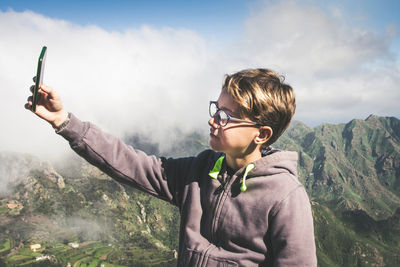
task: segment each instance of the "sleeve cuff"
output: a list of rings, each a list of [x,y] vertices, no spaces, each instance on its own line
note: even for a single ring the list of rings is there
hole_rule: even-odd
[[[70,142],[78,141],[82,139],[87,131],[89,127],[89,124],[81,121],[71,113],[68,113],[68,118],[63,126],[64,127],[58,127],[61,129],[56,129],[56,133],[62,136],[67,140]]]
[[[58,126],[53,126],[54,130],[55,128],[56,133],[60,132],[63,129],[69,124],[71,116],[71,113],[68,113],[68,115],[66,119],[63,123]]]

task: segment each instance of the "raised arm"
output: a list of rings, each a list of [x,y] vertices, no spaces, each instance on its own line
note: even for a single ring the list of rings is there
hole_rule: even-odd
[[[128,145],[118,138],[104,132],[98,127],[91,123],[81,121],[72,114],[68,114],[64,107],[58,94],[51,87],[41,84],[39,94],[39,101],[37,105],[35,114],[49,123],[56,128],[56,132],[69,141],[71,148],[90,163],[96,166],[113,178],[118,181],[132,186],[179,206],[181,197],[179,193],[182,189],[189,174],[195,158],[169,159],[161,158],[147,155],[143,152]],[[25,105],[25,109],[30,109],[32,102],[32,97],[28,97],[28,101]],[[57,129],[61,125],[63,126]]]

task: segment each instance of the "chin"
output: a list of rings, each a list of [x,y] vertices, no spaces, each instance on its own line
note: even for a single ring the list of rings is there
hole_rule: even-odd
[[[221,152],[224,153],[224,150],[220,145],[216,144],[210,140],[209,145],[211,149],[217,152]]]
[[[218,148],[218,146],[215,142],[215,140],[211,139],[209,141],[209,145],[211,149],[217,152],[221,152]]]

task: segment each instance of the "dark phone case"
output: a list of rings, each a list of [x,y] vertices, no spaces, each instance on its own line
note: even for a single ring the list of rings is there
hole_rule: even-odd
[[[47,47],[45,46],[43,46],[39,57],[37,68],[37,72],[36,76],[35,85],[32,97],[33,97],[32,101],[32,105],[31,109],[34,113],[36,111],[36,107],[38,100],[38,93],[39,87],[43,80],[43,78],[45,63]]]

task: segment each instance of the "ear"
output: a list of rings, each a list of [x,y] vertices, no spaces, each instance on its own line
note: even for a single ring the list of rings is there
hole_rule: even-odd
[[[262,145],[266,143],[272,136],[273,135],[273,131],[271,127],[267,126],[262,126],[259,128],[259,132],[258,134],[255,138],[254,140],[257,145]]]

